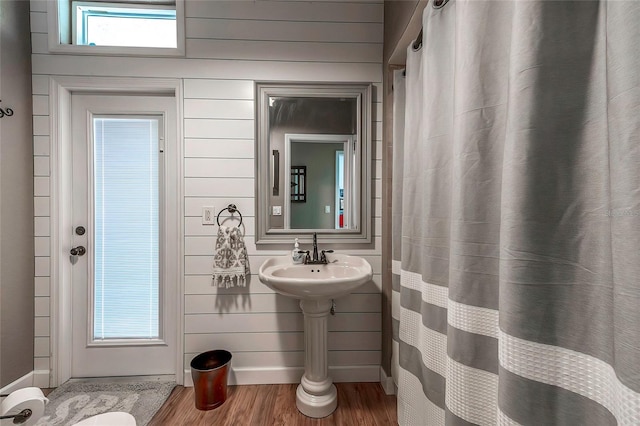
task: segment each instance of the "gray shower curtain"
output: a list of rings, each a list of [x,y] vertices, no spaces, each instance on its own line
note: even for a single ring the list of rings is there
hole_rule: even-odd
[[[640,425],[640,1],[473,1],[451,0],[438,10],[429,4],[423,15],[423,47],[418,51],[408,48],[406,78],[396,72],[394,85],[393,272],[394,378],[398,386],[398,413],[400,425]]]

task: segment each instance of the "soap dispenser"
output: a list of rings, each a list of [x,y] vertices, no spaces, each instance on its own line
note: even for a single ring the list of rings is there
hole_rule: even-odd
[[[294,264],[298,264],[303,262],[303,253],[300,253],[299,242],[298,238],[295,238],[294,248],[292,251],[292,260]]]

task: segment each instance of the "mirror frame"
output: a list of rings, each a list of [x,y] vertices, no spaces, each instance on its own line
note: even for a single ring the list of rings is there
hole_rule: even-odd
[[[311,235],[317,231],[319,241],[339,246],[343,245],[354,246],[370,245],[373,239],[372,194],[372,115],[373,87],[371,83],[301,83],[255,82],[256,111],[255,176],[256,227],[255,236],[255,245],[281,245],[291,247],[296,236],[303,243],[311,242]],[[269,97],[284,97],[355,98],[357,102],[358,122],[358,143],[357,148],[360,164],[360,191],[357,209],[360,215],[357,229],[270,229],[270,225],[272,165],[269,144]]]

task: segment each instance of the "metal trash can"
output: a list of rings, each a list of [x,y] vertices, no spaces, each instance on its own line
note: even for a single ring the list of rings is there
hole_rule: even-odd
[[[226,401],[227,395],[227,382],[229,366],[232,358],[232,354],[225,350],[214,350],[198,354],[190,363],[192,377],[195,390],[195,405],[198,410],[210,410],[216,408]]]

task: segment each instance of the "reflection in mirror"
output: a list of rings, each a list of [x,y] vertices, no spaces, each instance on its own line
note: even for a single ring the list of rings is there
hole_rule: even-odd
[[[358,191],[352,191],[349,184],[352,179],[353,149],[354,135],[314,134],[285,134],[285,170],[291,170],[291,180],[289,185],[284,184],[284,229],[355,229],[355,225],[351,219],[354,215],[352,209],[355,204],[350,197]],[[303,197],[297,194],[302,191]]]
[[[370,241],[370,125],[371,86],[367,84],[299,85],[267,83],[258,83],[256,87],[258,104],[256,108],[257,114],[257,206],[256,237],[257,243],[277,243],[290,241],[289,235],[316,232],[327,235],[326,241],[355,243]]]

